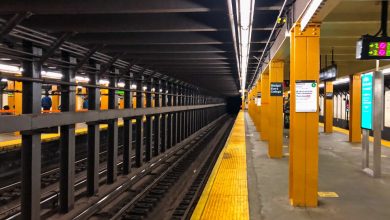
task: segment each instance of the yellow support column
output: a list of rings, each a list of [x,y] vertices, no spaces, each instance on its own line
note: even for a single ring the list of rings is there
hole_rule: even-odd
[[[52,106],[51,110],[53,111],[57,111],[60,109],[58,109],[60,102],[60,100],[58,92],[58,86],[54,85],[52,87]],[[57,94],[54,94],[55,93]]]
[[[260,132],[261,122],[261,113],[260,109],[261,107],[256,104],[255,109],[255,126],[257,131]],[[255,94],[257,98],[258,93],[261,93],[261,84],[260,79],[257,83],[255,91],[256,91]]]
[[[257,127],[257,131],[260,132],[261,132],[261,103],[260,101],[260,106],[258,106],[257,111],[258,116]],[[258,83],[257,89],[260,94],[260,96],[262,91],[261,82],[261,78],[260,80],[259,78]]]
[[[284,66],[284,62],[275,60],[276,61],[271,61],[269,69],[269,84],[270,88],[273,92],[270,94],[269,103],[269,109],[273,111],[269,113],[269,122],[272,122],[272,126],[269,126],[269,132],[268,155],[271,158],[282,158],[283,154],[283,86]]]
[[[361,142],[361,78],[360,74],[357,74],[350,76],[350,103],[349,110],[350,108],[349,133],[349,141],[354,143],[358,143]]]
[[[291,87],[290,118],[290,141],[289,192],[290,202],[292,206],[313,207],[317,207],[318,203],[317,193],[318,189],[318,108],[316,112],[296,112],[296,81],[303,80],[312,80],[319,81],[319,59],[320,51],[319,42],[320,30],[319,25],[309,24],[305,31],[301,32],[299,23],[293,29],[291,33],[290,54],[290,83]],[[318,96],[316,105],[318,106]]]
[[[8,97],[8,104],[10,108],[10,110],[14,110],[14,114],[17,115],[18,115],[22,114],[22,82],[14,81],[8,81],[8,89],[14,91],[11,96],[9,94]]]
[[[327,133],[332,133],[333,131],[333,82],[329,81],[327,82],[325,82],[324,89],[325,89],[324,106],[324,132]]]
[[[108,89],[100,89],[101,95],[100,111],[101,110],[107,110],[108,108]]]
[[[261,114],[261,132],[260,137],[261,135],[261,140],[265,141],[269,140],[269,98],[270,94],[269,87],[269,74],[264,72],[261,76]]]

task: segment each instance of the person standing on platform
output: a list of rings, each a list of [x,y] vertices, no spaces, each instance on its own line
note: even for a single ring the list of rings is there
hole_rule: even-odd
[[[52,101],[50,97],[49,96],[48,90],[47,92],[46,90],[45,97],[43,97],[41,101],[41,105],[44,111],[45,110],[50,110],[52,106]]]
[[[83,109],[88,109],[88,97],[85,97],[83,103]]]

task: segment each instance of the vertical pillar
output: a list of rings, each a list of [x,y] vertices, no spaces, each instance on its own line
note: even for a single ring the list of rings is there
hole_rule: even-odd
[[[138,116],[136,119],[136,138],[135,157],[135,161],[136,167],[140,167],[141,166],[143,162],[144,144],[144,130],[143,125],[144,127],[143,120],[143,116]],[[136,105],[137,109],[139,108],[143,108],[144,104],[144,103],[143,82],[144,78],[142,75],[137,78],[137,86]]]
[[[261,140],[265,141],[269,140],[269,100],[270,96],[269,85],[269,73],[263,73],[261,76],[261,87],[262,91],[261,96],[261,123],[261,130],[260,137],[261,135]]]
[[[100,89],[101,96],[100,105],[100,109],[103,110],[107,110],[108,108],[108,93],[109,93],[108,89]]]
[[[117,167],[118,159],[117,161],[118,153],[118,119],[116,118],[108,121],[108,134],[107,157],[107,184],[111,184],[115,182],[117,178]],[[111,110],[118,108],[118,96],[115,89],[110,88],[108,92],[108,108]],[[117,88],[118,79],[113,77],[110,80],[110,87]],[[114,73],[119,74],[119,73],[116,69]]]
[[[173,113],[168,113],[167,122],[167,148],[169,148],[173,146]],[[168,91],[167,89],[168,95],[167,94],[168,99],[168,106],[173,106],[173,85],[170,83],[168,83],[167,85],[168,87]]]
[[[41,176],[41,134],[33,132],[23,132],[22,135],[21,161],[22,169],[21,192],[21,207],[22,219],[40,219]],[[41,97],[42,83],[30,81],[25,81],[22,85],[23,89],[22,98],[22,114],[41,114]],[[28,53],[33,54],[32,61],[28,60],[23,61],[23,76],[36,79],[40,79],[41,75],[41,66],[38,59],[42,54],[42,50],[39,48],[33,47],[32,43],[28,42],[23,42],[24,51]]]
[[[131,158],[132,140],[133,140],[132,133],[132,118],[124,118],[124,134],[123,139],[124,137],[123,146],[124,144],[123,157],[123,175],[128,175],[131,171]],[[128,79],[125,83],[124,102],[124,108],[129,110],[132,109],[132,93],[131,88],[132,82]]]
[[[172,132],[172,146],[175,146],[178,142],[178,113],[174,111],[172,121],[173,121]],[[173,86],[173,106],[178,106],[178,87],[175,83]]]
[[[274,60],[270,62],[269,71],[269,85],[270,91],[269,104],[269,108],[271,112],[269,114],[269,122],[273,125],[268,127],[269,131],[268,156],[271,158],[281,158],[283,155],[283,86],[284,66],[284,62],[279,60]]]
[[[88,138],[87,161],[87,195],[91,196],[95,195],[98,191],[99,183],[99,155],[100,139],[99,122],[93,122],[88,124]],[[88,110],[100,110],[100,91],[98,88],[90,87],[88,89]],[[91,75],[90,76],[90,85],[98,85],[99,79],[96,73]],[[96,68],[96,65],[93,61],[89,64],[94,68]]]
[[[355,74],[350,76],[350,104],[349,108],[350,112],[349,125],[349,141],[355,143],[360,143],[362,138],[361,137],[361,78],[360,74]]]
[[[384,107],[384,96],[385,92],[384,81],[384,74],[380,71],[374,72],[373,105],[373,139],[374,137],[373,144],[373,177],[377,178],[381,177],[381,156],[382,146],[381,141],[384,120],[384,115],[383,111]]]
[[[255,120],[254,120],[256,128],[258,132],[261,132],[261,102],[260,104],[261,96],[261,82],[262,81],[258,80],[257,85],[255,88],[255,92],[256,91],[254,95],[256,98],[260,98],[260,100],[258,100],[259,104],[258,106],[255,102],[254,105],[256,110],[254,112],[255,116],[254,117]],[[258,97],[258,95],[260,92],[260,97]]]
[[[180,143],[182,139],[183,130],[182,125],[182,119],[183,111],[180,111],[176,113],[177,117],[177,124],[176,122],[177,128],[177,142],[175,143]],[[177,106],[182,106],[183,104],[183,87],[180,85],[178,85],[177,88]]]
[[[61,212],[65,213],[72,209],[74,205],[74,196],[75,160],[75,124],[68,125],[64,125],[60,126],[60,186],[59,203]],[[76,86],[61,85],[61,112],[75,112],[75,99],[76,97],[75,92]],[[64,76],[63,80],[70,83],[75,83],[75,73],[70,66],[62,69],[63,76]],[[62,52],[62,60],[75,64],[76,63],[76,59],[69,56],[69,52]]]
[[[324,132],[327,133],[332,133],[333,131],[333,82],[331,81],[326,81],[324,86],[325,95],[324,100]]]
[[[148,115],[146,116],[145,133],[146,138],[145,141],[146,141],[145,146],[145,161],[150,161],[150,160],[152,157],[152,150],[153,144],[152,140],[153,128],[152,115]],[[152,108],[152,86],[153,80],[154,79],[150,78],[147,83],[146,88],[146,107],[148,108]]]
[[[185,139],[186,137],[186,128],[187,130],[186,123],[186,111],[182,111],[181,124],[181,137],[180,139],[181,141]],[[186,106],[187,105],[186,101],[187,97],[186,94],[186,90],[185,86],[182,86],[181,89],[181,93],[182,97],[181,100],[181,104],[182,106]]]
[[[154,141],[153,156],[157,156],[158,155],[160,151],[161,139],[161,135],[160,130],[161,132],[161,114],[157,114],[155,115],[154,116],[154,122],[153,120],[154,126],[153,132],[154,130]],[[160,98],[161,96],[161,90],[160,92],[161,86],[161,81],[157,80],[155,84],[155,93],[154,91],[155,97],[154,95],[155,103],[155,108],[160,108],[161,106]]]
[[[168,114],[162,114],[161,119],[161,152],[165,152],[165,151],[167,147],[168,134],[168,130],[167,126],[168,124],[167,120]],[[168,92],[167,87],[167,83],[165,82],[163,82],[161,87],[159,91],[160,91],[161,95],[161,105],[162,107],[166,107],[167,105],[167,94]]]
[[[309,24],[305,31],[301,32],[299,23],[293,29],[291,33],[290,54],[290,82],[291,88],[290,115],[291,119],[290,128],[290,143],[289,190],[290,202],[292,206],[317,207],[318,175],[318,110],[315,112],[296,112],[296,81],[305,80],[315,80],[318,84],[319,76],[319,43],[320,29],[318,25],[314,24]],[[316,104],[318,107],[318,99]]]
[[[53,85],[52,88],[52,106],[51,110],[54,111],[58,111],[60,96],[58,94],[58,87],[57,85]]]

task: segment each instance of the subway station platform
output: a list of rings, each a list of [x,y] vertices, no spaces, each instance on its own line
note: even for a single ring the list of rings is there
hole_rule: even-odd
[[[390,211],[387,206],[390,202],[390,148],[383,146],[382,152],[382,178],[372,178],[361,170],[361,144],[352,144],[348,142],[348,136],[336,131],[331,134],[324,134],[321,126],[319,132],[319,190],[318,195],[319,203],[317,208],[302,208],[290,206],[288,196],[289,166],[288,130],[284,130],[284,157],[280,159],[270,159],[267,154],[268,150],[267,142],[261,141],[252,120],[247,112],[241,112],[237,119],[230,139],[223,150],[204,191],[193,214],[192,219],[271,219],[275,220],[294,219],[372,219],[384,220],[390,218]],[[245,140],[236,141],[236,139],[244,137],[240,127],[245,117]],[[243,180],[241,175],[246,175],[247,179]],[[247,155],[241,155],[245,149]]]

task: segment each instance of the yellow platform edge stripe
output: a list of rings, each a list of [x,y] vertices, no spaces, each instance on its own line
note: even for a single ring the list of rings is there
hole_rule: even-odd
[[[333,126],[333,130],[338,132],[341,133],[348,135],[349,135],[349,130]],[[382,139],[381,142],[382,145],[386,147],[390,148],[390,141],[389,141]],[[369,138],[370,143],[371,142],[373,142],[373,138],[371,135]],[[323,127],[324,127],[324,124],[323,123],[319,123],[320,126]]]
[[[21,145],[21,138],[16,139],[7,141],[0,142],[0,150],[4,150],[13,148],[18,147]],[[57,140],[60,138],[60,134],[58,133],[54,133],[52,134],[41,134],[41,138],[42,142],[47,142]],[[80,135],[87,134],[87,128],[80,128],[75,130],[76,135]],[[101,125],[100,126],[100,130],[104,130],[107,129],[108,126],[105,124]],[[118,122],[118,126],[120,127],[123,126],[123,122]],[[135,119],[134,121],[131,123],[135,123]]]
[[[248,199],[246,157],[245,132],[245,124],[243,111],[240,112],[231,131],[224,147],[219,156],[200,198],[194,211],[191,218],[192,220],[205,219],[249,219],[249,206]],[[233,183],[229,184],[226,180],[230,178]],[[230,172],[235,171],[235,175]],[[229,157],[225,157],[228,153]]]

